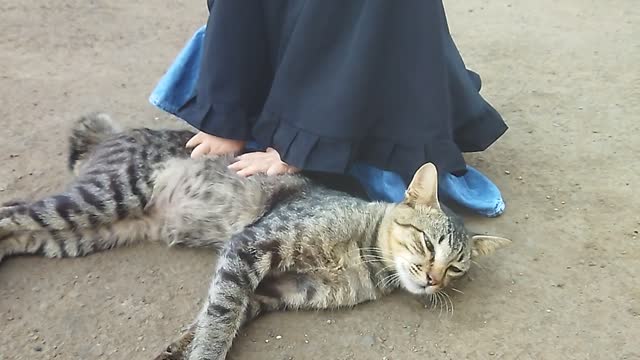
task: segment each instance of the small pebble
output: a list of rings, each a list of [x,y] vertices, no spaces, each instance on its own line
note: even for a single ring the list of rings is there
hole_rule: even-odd
[[[554,208],[554,211],[559,211],[559,209],[558,208]]]
[[[332,324],[333,321],[331,320],[327,320],[327,324]]]
[[[266,338],[265,343],[269,343],[269,339],[267,339]]]
[[[506,170],[503,172],[507,175],[510,175],[510,171]]]
[[[551,309],[547,309],[546,311],[547,313],[551,313],[553,311]]]
[[[552,196],[548,195],[547,194],[546,199],[551,199],[551,197]]]
[[[35,346],[34,349],[36,352],[40,352],[44,349],[40,346]]]
[[[277,340],[283,339],[281,338],[283,337],[279,335],[275,337]]]
[[[371,335],[367,335],[362,338],[362,341],[363,345],[367,346],[372,347],[376,344],[376,339],[375,337]]]

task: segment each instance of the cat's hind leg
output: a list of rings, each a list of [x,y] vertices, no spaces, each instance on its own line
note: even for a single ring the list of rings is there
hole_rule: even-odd
[[[20,231],[7,234],[0,236],[0,262],[3,258],[13,255],[40,255],[52,258],[73,257],[83,256],[98,251],[122,246],[137,242],[148,240],[157,240],[161,238],[161,230],[158,220],[152,217],[140,217],[140,218],[120,220],[110,225],[103,225],[92,228],[65,230],[58,231],[54,230]]]
[[[0,208],[0,237],[14,232],[27,231],[63,231],[77,229],[92,228],[102,225],[114,223],[115,221],[142,215],[145,207],[151,195],[152,188],[134,172],[125,171],[121,174],[116,172],[104,174],[86,175],[80,177],[63,193],[55,195],[30,203],[23,202]]]

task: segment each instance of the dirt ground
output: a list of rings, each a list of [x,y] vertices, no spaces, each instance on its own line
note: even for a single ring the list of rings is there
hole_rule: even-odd
[[[457,285],[465,294],[452,293],[455,314],[425,309],[413,298],[400,292],[381,301],[342,311],[269,314],[249,326],[235,342],[231,359],[640,359],[640,200],[639,191],[640,121],[640,14],[635,0],[493,0],[447,2],[450,25],[468,66],[480,72],[484,80],[483,94],[501,111],[512,129],[487,152],[469,156],[469,162],[490,175],[503,191],[509,208],[503,217],[491,220],[468,217],[472,229],[510,236],[515,244],[491,258],[481,260],[471,279]],[[179,126],[177,122],[146,103],[149,92],[187,39],[206,18],[205,1],[2,0],[0,10],[0,201],[54,192],[68,179],[65,163],[67,130],[71,120],[80,114],[102,108],[131,126]],[[34,257],[11,258],[0,265],[0,359],[149,359],[193,319],[206,290],[215,258],[211,253],[146,245],[73,259],[51,260]]]

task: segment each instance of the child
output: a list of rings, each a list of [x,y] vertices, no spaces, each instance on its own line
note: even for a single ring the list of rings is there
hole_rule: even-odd
[[[480,77],[466,68],[449,32],[442,1],[406,0],[208,0],[210,14],[207,26],[198,31],[157,86],[150,99],[153,104],[183,119],[201,131],[185,145],[193,149],[192,157],[241,152],[250,141],[254,150],[241,156],[230,167],[244,177],[261,172],[273,175],[303,170],[354,175],[362,184],[371,198],[395,202],[402,198],[406,183],[418,166],[432,161],[443,175],[440,188],[441,195],[486,216],[498,216],[505,210],[499,190],[482,174],[465,164],[462,152],[483,151],[508,129],[499,114],[479,95]]]

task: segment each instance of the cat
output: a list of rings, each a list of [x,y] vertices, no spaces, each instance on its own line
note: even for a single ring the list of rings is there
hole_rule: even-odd
[[[156,359],[224,360],[238,329],[264,312],[287,309],[327,309],[350,306],[377,299],[399,288],[419,296],[430,296],[441,291],[452,281],[466,274],[474,257],[487,254],[511,242],[505,238],[469,234],[460,220],[440,205],[437,195],[437,172],[434,164],[425,164],[414,175],[403,202],[395,204],[368,201],[320,186],[302,175],[254,176],[244,179],[226,168],[234,160],[227,156],[191,159],[184,145],[194,133],[182,130],[122,129],[105,113],[94,113],[82,117],[75,123],[70,140],[69,166],[76,176],[64,192],[36,201],[10,203],[0,208],[0,258],[22,254],[39,254],[49,257],[78,257],[97,251],[145,241],[163,241],[170,245],[218,248],[219,258],[204,306],[193,324]]]

